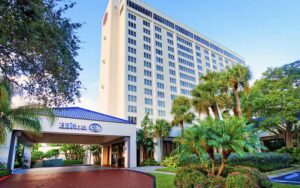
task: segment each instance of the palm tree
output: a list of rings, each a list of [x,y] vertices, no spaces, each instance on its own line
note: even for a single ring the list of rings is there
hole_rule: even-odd
[[[233,117],[227,117],[223,120],[215,120],[211,118],[208,118],[204,121],[198,121],[195,126],[190,128],[186,130],[182,136],[176,140],[180,143],[179,147],[179,151],[183,154],[185,154],[180,156],[191,154],[195,155],[199,158],[202,158],[208,155],[211,163],[211,169],[208,174],[220,176],[224,170],[226,164],[229,156],[234,152],[239,154],[243,154],[245,150],[253,152],[260,147],[259,138],[255,128],[251,125],[246,125],[245,120],[241,118]],[[218,149],[222,149],[222,161],[217,173],[215,174],[216,169],[215,164],[215,156],[214,148]]]
[[[41,131],[40,115],[44,115],[48,117],[53,121],[54,117],[52,110],[40,105],[31,105],[14,108],[11,107],[11,98],[13,94],[13,90],[10,87],[9,82],[2,80],[0,83],[0,143],[4,143],[6,138],[6,131],[12,131],[15,126],[19,126],[32,133],[37,134]]]
[[[212,72],[210,72],[204,76],[203,75],[200,79],[200,84],[196,86],[192,92],[193,100],[192,98],[192,103],[194,107],[198,113],[202,113],[205,112],[209,117],[209,108],[211,108],[213,112],[216,119],[220,119],[219,110],[220,108],[224,108],[226,106],[230,103],[230,99],[228,95],[228,89],[224,86],[222,78],[222,73]]]
[[[137,135],[136,139],[137,145],[138,146],[141,148],[142,148],[143,152],[143,160],[145,160],[149,158],[152,158],[152,155],[154,151],[154,143],[152,139],[153,138],[147,137],[146,137],[143,130],[142,129],[138,129],[140,130],[137,130]]]
[[[195,115],[191,112],[190,111],[191,107],[191,103],[190,99],[184,96],[179,96],[175,98],[172,103],[171,114],[173,115],[173,119],[171,122],[171,124],[172,126],[179,125],[181,129],[181,133],[183,132],[184,128],[184,123],[192,123],[192,122],[194,119]]]
[[[163,147],[162,138],[164,137],[168,137],[170,132],[170,127],[171,129],[169,122],[163,119],[157,119],[155,123],[156,124],[152,124],[151,129],[151,134],[153,138],[156,138],[161,150],[161,158],[162,156]]]
[[[240,99],[239,90],[242,89],[244,90],[246,94],[249,94],[250,89],[249,82],[250,78],[251,80],[251,73],[249,67],[246,67],[241,65],[237,65],[233,67],[228,69],[226,77],[227,77],[227,82],[229,83],[229,87],[233,90],[233,94],[235,99],[235,104],[234,112],[237,117],[242,117],[241,101]]]

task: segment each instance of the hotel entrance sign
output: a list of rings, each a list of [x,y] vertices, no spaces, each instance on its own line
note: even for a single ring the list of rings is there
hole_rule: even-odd
[[[91,124],[88,126],[89,128],[87,129],[87,126],[83,125],[79,125],[75,123],[70,123],[60,122],[59,125],[59,129],[71,130],[86,131],[91,130],[89,131],[96,132],[101,132],[102,130],[102,129],[101,125],[95,123]]]

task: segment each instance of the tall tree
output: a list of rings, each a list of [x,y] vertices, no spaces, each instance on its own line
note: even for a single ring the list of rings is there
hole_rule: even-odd
[[[79,40],[76,34],[76,30],[82,25],[78,23],[72,23],[69,18],[64,17],[65,11],[74,6],[74,3],[66,4],[61,7],[61,0],[18,0],[14,1],[8,0],[3,0],[0,4],[0,78],[9,81],[15,89],[15,91],[29,95],[36,100],[44,103],[42,104],[56,105],[73,102],[76,98],[80,97],[81,82],[79,80],[79,72],[82,70],[79,64],[74,58],[77,54],[79,47]]]
[[[255,96],[251,102],[252,110],[255,116],[261,118],[260,127],[264,129],[268,130],[276,134],[283,134],[287,147],[292,147],[292,132],[293,128],[298,120],[300,113],[300,89],[299,85],[300,75],[300,67],[299,65],[300,61],[298,61],[298,67],[293,65],[297,65],[297,62],[291,64],[276,68],[270,68],[265,72],[263,74],[263,78],[255,82],[254,86],[252,88],[251,95]]]
[[[161,152],[161,156],[162,158],[163,150],[163,145],[162,141],[163,137],[168,137],[170,133],[170,127],[171,129],[169,122],[163,119],[157,119],[153,125],[152,123],[151,129],[151,133],[152,137],[157,139],[157,143],[158,141],[160,146]]]
[[[200,78],[200,82],[192,91],[192,103],[195,109],[198,113],[202,113],[205,112],[209,117],[209,108],[211,108],[213,112],[216,119],[220,119],[219,110],[223,108],[229,104],[230,103],[230,99],[228,96],[228,91],[227,87],[224,87],[224,85],[222,81],[222,73],[212,72],[211,72]]]
[[[241,105],[241,101],[239,91],[243,90],[246,94],[248,94],[250,90],[249,82],[251,78],[251,73],[249,67],[246,67],[238,64],[238,65],[235,66],[231,68],[227,69],[226,82],[227,83],[228,83],[230,88],[232,89],[235,100],[235,103],[234,112],[236,116],[241,117],[243,116],[242,111]]]
[[[192,123],[192,122],[194,119],[195,115],[191,112],[190,113],[191,107],[191,103],[190,99],[184,96],[179,96],[175,98],[172,103],[171,113],[173,116],[173,121],[172,119],[171,124],[172,126],[177,125],[179,125],[181,129],[181,133],[183,133],[184,127],[184,123]]]
[[[23,106],[16,108],[11,108],[11,99],[13,92],[9,85],[7,81],[0,81],[0,143],[4,143],[6,138],[7,131],[12,131],[14,127],[19,126],[32,133],[36,134],[40,132],[41,128],[40,115],[42,114],[48,116],[52,121],[54,117],[52,110],[48,109],[43,106],[37,105],[33,105]]]

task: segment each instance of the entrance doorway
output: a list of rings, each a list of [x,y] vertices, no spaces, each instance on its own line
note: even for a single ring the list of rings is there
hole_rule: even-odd
[[[125,165],[125,144],[123,141],[122,143],[114,144],[112,146],[112,154],[111,156],[112,166],[117,167],[124,167]]]

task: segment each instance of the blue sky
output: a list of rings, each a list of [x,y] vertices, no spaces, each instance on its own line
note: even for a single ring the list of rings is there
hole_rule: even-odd
[[[245,57],[247,65],[249,65],[253,73],[253,80],[258,79],[262,73],[269,67],[279,66],[300,59],[300,16],[299,12],[300,0],[200,0],[141,0],[169,16],[193,28],[201,33]],[[83,23],[82,27],[77,33],[82,42],[77,59],[83,68],[80,78],[85,88],[81,102],[76,105],[96,110],[99,97],[98,93],[100,52],[101,40],[100,42],[102,16],[104,15],[108,0],[77,0],[77,5],[72,9],[68,11],[67,15],[72,21]]]

